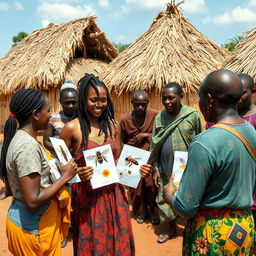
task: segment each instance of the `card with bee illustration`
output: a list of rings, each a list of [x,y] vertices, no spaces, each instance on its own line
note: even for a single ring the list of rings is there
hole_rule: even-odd
[[[55,151],[58,158],[58,167],[60,166],[60,162],[61,163],[65,165],[72,159],[72,157],[64,141],[64,140],[52,137],[50,137],[50,140],[53,146]],[[78,174],[77,174],[67,183],[74,183],[81,182],[80,178]],[[55,174],[57,173],[55,169]],[[51,167],[50,161],[49,164]]]
[[[49,138],[60,162],[63,164],[67,164],[72,158],[72,157],[64,141],[64,140],[52,137]]]
[[[125,144],[123,148],[117,164],[117,168],[119,175],[119,183],[130,187],[137,188],[138,185],[141,178],[140,172],[139,170],[141,165],[147,163],[150,153],[149,151],[144,150],[128,145]]]
[[[176,151],[175,150],[174,155],[173,172],[171,172],[175,175],[174,178],[174,184],[177,186],[179,186],[180,181],[182,177],[184,170],[185,170],[188,157],[188,152],[180,151]]]
[[[106,145],[87,150],[83,151],[84,156],[85,160],[87,166],[91,166],[94,168],[94,172],[92,177],[90,181],[93,188],[94,189],[107,185],[118,182],[119,180],[118,174],[116,168],[114,159],[112,151],[110,144]]]

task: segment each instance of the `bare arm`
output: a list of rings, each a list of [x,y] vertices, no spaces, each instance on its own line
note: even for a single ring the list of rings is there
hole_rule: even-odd
[[[73,154],[79,150],[82,140],[82,136],[78,119],[74,119],[66,124],[65,125],[61,131],[60,136],[59,138],[64,140],[68,148],[72,154]]]
[[[73,158],[66,166],[62,165],[61,168],[63,174],[62,175],[55,183],[44,189],[40,190],[40,181],[41,177],[39,173],[32,173],[26,176],[19,178],[20,183],[22,192],[23,194],[23,198],[22,198],[30,211],[32,212],[43,206],[46,203],[53,198],[62,187],[77,173],[77,166]]]

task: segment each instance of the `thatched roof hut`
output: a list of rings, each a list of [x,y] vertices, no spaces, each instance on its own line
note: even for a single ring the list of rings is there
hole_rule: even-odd
[[[95,17],[92,16],[59,25],[49,24],[46,28],[35,31],[10,50],[0,61],[0,94],[9,94],[18,89],[23,88],[36,88],[44,90],[61,85],[65,79],[66,72],[70,62],[77,58],[87,58],[96,59],[109,62],[117,56],[117,51],[112,43],[107,39],[105,35],[95,23]]]
[[[247,36],[239,42],[231,56],[225,60],[222,66],[222,68],[228,69],[238,74],[240,73],[244,73],[249,75],[254,78],[254,82],[256,85],[256,28],[255,28],[248,32],[247,31]],[[254,95],[253,100],[254,103],[256,103],[256,95]]]
[[[66,78],[76,81],[86,73],[92,72],[98,76],[102,69],[109,62],[117,56],[117,51],[113,44],[107,39],[105,35],[96,24],[95,17],[91,16],[59,25],[49,24],[45,29],[36,30],[11,49],[4,57],[0,59],[0,102],[4,105],[8,105],[11,95],[17,90],[23,88],[34,88],[44,90],[50,99],[53,111],[57,111],[59,107],[58,101],[59,97],[59,88]],[[1,118],[6,118],[8,111],[8,107],[1,108],[0,112]],[[0,119],[0,125],[3,123]]]
[[[198,92],[199,85],[203,78],[211,71],[218,68],[227,56],[227,52],[225,50],[214,43],[196,29],[183,15],[180,9],[179,4],[175,4],[175,1],[171,1],[167,6],[166,10],[159,13],[148,30],[137,39],[136,42],[129,47],[110,63],[101,77],[115,95],[116,108],[119,115],[124,112],[128,112],[130,108],[129,99],[125,99],[123,93],[128,93],[137,89],[144,89],[150,92],[151,96],[150,105],[157,109],[162,109],[159,95],[157,95],[165,84],[172,81],[175,81],[181,84],[186,94],[190,95]],[[187,96],[190,102],[185,102],[191,105],[198,100]],[[129,105],[120,104],[118,102],[124,102]]]
[[[247,74],[251,76],[256,80],[256,28],[255,28],[248,32],[247,31],[247,36],[239,42],[231,56],[225,60],[222,66],[224,68],[231,70],[236,73],[243,73]]]

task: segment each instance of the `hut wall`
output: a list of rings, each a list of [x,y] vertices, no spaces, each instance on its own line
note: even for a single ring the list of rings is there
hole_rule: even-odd
[[[3,132],[4,124],[10,112],[9,108],[9,104],[12,97],[12,95],[6,95],[8,96],[1,95],[0,98],[0,132]],[[59,97],[59,88],[52,88],[51,90],[45,91],[44,92],[47,96],[49,98],[51,105],[52,113],[54,113],[60,110]]]
[[[121,119],[122,115],[128,112],[131,112],[132,108],[132,106],[130,102],[131,98],[131,93],[123,93],[120,95],[115,94],[117,93],[111,92],[111,97],[114,105],[115,111],[115,116],[118,121]],[[198,106],[199,98],[197,93],[188,93],[184,95],[182,102],[186,105],[188,105],[192,107],[198,111],[200,115],[204,126],[205,122],[204,119],[199,109],[199,104]],[[150,90],[152,91],[148,91],[149,97],[149,108],[155,109],[159,111],[163,109],[163,106],[161,101],[161,97],[160,93],[155,90]]]

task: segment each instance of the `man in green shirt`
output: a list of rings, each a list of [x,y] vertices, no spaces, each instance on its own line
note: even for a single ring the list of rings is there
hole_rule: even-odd
[[[178,215],[188,218],[183,239],[183,255],[212,255],[249,255],[254,241],[254,224],[250,207],[253,202],[252,196],[255,191],[256,165],[253,156],[237,136],[226,130],[226,126],[239,132],[247,139],[246,144],[250,143],[255,150],[256,146],[256,133],[253,127],[238,115],[237,106],[243,91],[241,80],[233,72],[226,70],[219,70],[211,73],[205,78],[200,88],[200,100],[199,104],[206,121],[224,125],[225,129],[213,127],[195,137],[189,149],[188,162],[178,190],[174,197],[175,191],[171,178],[164,190],[164,199]]]

